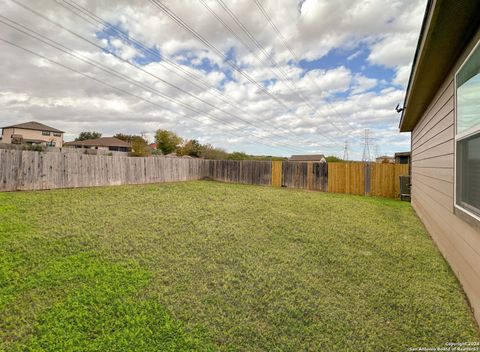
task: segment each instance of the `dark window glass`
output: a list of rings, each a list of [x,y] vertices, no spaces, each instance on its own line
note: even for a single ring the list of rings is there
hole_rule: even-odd
[[[457,92],[456,96],[457,102],[457,133],[461,133],[479,124],[480,122],[480,69],[480,46],[478,46],[464,64],[457,74],[456,79]]]
[[[480,134],[457,142],[457,204],[470,211],[480,216]]]
[[[50,132],[48,131],[42,131],[42,135],[46,136],[50,136]]]

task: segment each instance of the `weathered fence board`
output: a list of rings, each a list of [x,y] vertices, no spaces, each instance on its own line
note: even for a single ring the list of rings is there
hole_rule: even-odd
[[[206,161],[209,171],[209,177],[215,180],[226,182],[248,184],[271,185],[272,175],[272,163],[269,161],[252,161],[246,160],[242,161],[230,160],[208,160]]]
[[[21,190],[33,190],[98,186],[183,181],[200,179],[209,176],[206,161],[195,159],[168,158],[158,157],[140,158],[121,156],[88,155],[73,153],[48,152],[44,153],[30,151],[0,149],[0,190],[4,191]]]
[[[327,163],[311,162],[296,162],[284,161],[282,167],[283,180],[282,185],[289,188],[300,188],[312,190],[325,191],[327,190]]]

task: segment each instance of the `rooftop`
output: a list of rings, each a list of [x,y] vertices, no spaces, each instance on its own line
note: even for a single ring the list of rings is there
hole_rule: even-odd
[[[64,133],[65,132],[57,129],[35,121],[31,121],[29,122],[21,123],[19,124],[2,127],[2,129],[11,128],[17,128],[33,130],[47,131],[60,133]]]
[[[320,161],[326,157],[322,154],[312,154],[310,155],[292,155],[289,159],[289,161]]]
[[[85,140],[81,141],[75,141],[64,143],[64,146],[72,146],[93,147],[121,147],[130,148],[131,146],[130,144],[117,138],[113,137],[101,137],[101,138]]]

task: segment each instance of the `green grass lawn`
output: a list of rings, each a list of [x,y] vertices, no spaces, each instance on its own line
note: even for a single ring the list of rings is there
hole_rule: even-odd
[[[320,351],[404,351],[409,347],[442,347],[448,342],[478,341],[479,334],[460,286],[430,239],[408,203],[383,199],[200,181],[184,183],[0,194],[0,350],[13,351]]]

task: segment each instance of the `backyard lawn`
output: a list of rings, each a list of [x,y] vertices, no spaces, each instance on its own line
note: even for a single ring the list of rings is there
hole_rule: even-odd
[[[393,200],[202,181],[185,183],[12,193],[0,193],[0,351],[187,351],[404,351],[411,347],[443,347],[448,342],[479,341],[479,333],[458,282],[430,239],[408,203]]]

